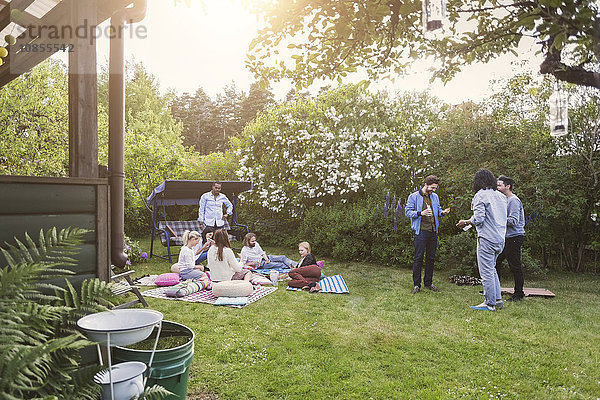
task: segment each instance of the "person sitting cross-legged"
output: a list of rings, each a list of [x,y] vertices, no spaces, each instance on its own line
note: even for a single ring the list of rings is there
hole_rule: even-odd
[[[301,242],[299,245],[299,253],[301,258],[296,267],[289,272],[289,276],[291,279],[288,283],[288,287],[300,288],[304,290],[308,290],[311,292],[317,292],[321,289],[319,285],[319,281],[321,277],[321,269],[317,264],[316,258],[311,252],[311,248],[309,242]]]
[[[298,264],[287,257],[283,255],[269,255],[264,251],[256,240],[256,234],[252,233],[249,233],[244,236],[243,242],[244,246],[241,251],[241,263],[245,266],[254,269],[260,268],[262,269],[285,268],[289,268]]]
[[[244,280],[249,281],[252,275],[250,271],[244,268],[237,260],[230,244],[228,234],[225,229],[219,229],[214,232],[214,238],[215,244],[210,247],[208,251],[207,262],[207,267],[210,271],[211,280],[215,282],[238,280]]]

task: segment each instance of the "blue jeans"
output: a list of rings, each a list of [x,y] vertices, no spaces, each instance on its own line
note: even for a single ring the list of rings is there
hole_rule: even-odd
[[[281,268],[290,268],[292,261],[287,257],[283,255],[268,255],[270,262],[266,263],[264,259],[261,260],[260,268],[264,269]]]
[[[195,263],[197,265],[201,264],[201,263],[207,259],[207,251],[203,251],[196,260]]]
[[[413,278],[414,286],[421,286],[421,272],[423,265],[423,260],[426,252],[425,265],[424,285],[428,286],[432,285],[432,281],[435,257],[437,246],[437,232],[420,231],[419,234],[414,236],[414,245],[415,251],[413,267]]]
[[[496,306],[496,300],[501,300],[501,291],[499,279],[496,268],[495,269],[497,259],[504,247],[504,243],[494,243],[484,238],[480,237],[477,240],[477,259],[479,272],[481,276],[486,304],[492,306]]]

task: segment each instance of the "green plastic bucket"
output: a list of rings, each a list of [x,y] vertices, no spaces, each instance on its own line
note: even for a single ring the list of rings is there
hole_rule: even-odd
[[[165,398],[169,400],[186,400],[189,369],[193,359],[194,349],[194,332],[184,325],[170,321],[163,321],[157,348],[149,372],[147,386],[160,385],[176,395]],[[156,327],[150,337],[143,342],[125,347],[117,346],[113,348],[113,362],[140,361],[148,365],[156,338],[157,330]]]

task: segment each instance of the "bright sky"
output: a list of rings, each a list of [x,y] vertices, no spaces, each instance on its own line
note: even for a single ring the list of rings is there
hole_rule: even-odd
[[[212,98],[234,80],[237,88],[246,91],[254,80],[252,74],[244,68],[244,61],[249,43],[255,35],[258,26],[257,17],[242,7],[240,0],[192,0],[189,8],[181,1],[176,7],[172,0],[148,0],[148,9],[146,17],[140,24],[148,31],[144,38],[126,37],[126,56],[128,60],[142,61],[146,67],[158,80],[162,90],[174,89],[177,93],[193,92],[201,86]],[[405,90],[427,90],[444,100],[454,104],[467,100],[479,100],[489,93],[489,80],[510,77],[515,71],[511,65],[513,61],[533,60],[524,66],[537,72],[539,61],[533,54],[536,49],[524,48],[520,60],[509,55],[488,64],[468,67],[452,81],[445,86],[439,82],[429,84],[430,75],[427,71],[427,64],[423,62],[413,68],[415,72],[394,82],[387,81],[371,84],[372,89]],[[108,59],[108,39],[101,37],[98,41],[98,62],[106,64]],[[273,85],[276,98],[281,99],[292,86],[288,81]],[[318,87],[311,89],[318,91]]]

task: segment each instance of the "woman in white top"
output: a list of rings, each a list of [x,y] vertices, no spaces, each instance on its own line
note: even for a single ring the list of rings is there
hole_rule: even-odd
[[[197,231],[188,231],[186,230],[183,235],[183,240],[184,244],[181,249],[178,260],[178,263],[172,266],[172,271],[177,270],[180,274],[181,279],[191,279],[195,280],[202,279],[208,279],[203,271],[204,267],[201,265],[195,265],[196,252],[194,251],[194,247],[199,243],[201,236]]]
[[[211,280],[216,282],[234,280],[250,280],[252,274],[247,270],[243,270],[242,266],[237,260],[230,244],[228,235],[226,229],[219,229],[214,232],[214,238],[215,244],[208,249],[207,266],[210,271]]]

